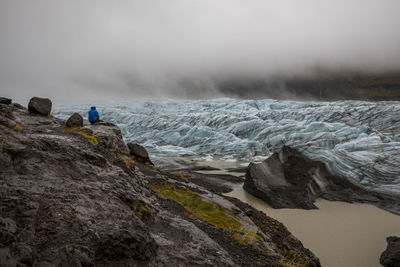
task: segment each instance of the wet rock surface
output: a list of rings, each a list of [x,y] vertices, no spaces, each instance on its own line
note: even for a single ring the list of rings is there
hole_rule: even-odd
[[[381,254],[380,261],[381,264],[386,267],[395,267],[400,266],[400,237],[396,237],[392,236],[387,238],[387,247],[385,251]]]
[[[0,104],[0,262],[2,266],[257,266],[319,266],[319,260],[309,251],[280,224],[262,213],[257,213],[260,218],[270,220],[263,225],[238,202],[219,195],[218,190],[211,191],[193,182],[188,178],[160,170],[135,160],[122,140],[121,133],[116,125],[104,123],[71,129],[65,127],[65,121],[55,118],[34,115],[21,106]],[[227,229],[206,219],[178,199],[168,199],[180,194],[215,210],[240,226],[234,229]],[[283,232],[281,239],[276,239],[271,233]],[[18,129],[10,128],[11,122],[19,125]],[[162,194],[154,188],[167,188]],[[285,243],[290,253],[282,249]]]
[[[46,116],[50,114],[52,106],[52,103],[50,99],[46,98],[32,97],[34,98],[31,98],[28,105],[28,109],[30,113],[42,115]]]
[[[400,213],[400,199],[376,192],[368,191],[356,182],[331,173],[323,162],[311,160],[296,150],[289,147],[283,147],[281,151],[274,154],[261,163],[257,164],[252,163],[248,166],[245,181],[243,188],[249,193],[265,201],[274,208],[291,208],[314,209],[318,208],[314,204],[315,200],[320,197],[329,200],[333,200],[349,202],[353,202],[370,203],[398,214]]]

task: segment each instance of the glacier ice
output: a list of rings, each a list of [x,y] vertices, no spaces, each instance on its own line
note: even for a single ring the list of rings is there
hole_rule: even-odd
[[[158,101],[124,101],[99,103],[98,110],[104,120],[117,124],[121,129],[126,142],[136,142],[145,146],[153,157],[180,156],[202,156],[213,155],[250,161],[255,158],[268,156],[285,145],[298,149],[313,159],[325,161],[332,171],[355,180],[371,189],[400,194],[400,102],[367,102],[357,101],[311,102],[265,100],[249,100],[215,99],[216,100]],[[54,114],[66,120],[74,112],[78,112],[85,118],[90,104],[61,107],[56,107]]]

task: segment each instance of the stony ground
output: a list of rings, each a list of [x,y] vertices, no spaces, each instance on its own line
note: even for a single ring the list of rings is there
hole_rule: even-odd
[[[283,225],[237,200],[220,195],[226,188],[226,183],[220,182],[221,186],[212,190],[206,183],[201,184],[201,174],[170,173],[139,162],[137,158],[129,155],[129,150],[123,142],[118,127],[109,124],[84,126],[79,128],[65,128],[65,121],[53,117],[30,114],[27,109],[17,104],[0,104],[0,266],[305,266],[319,266],[319,260],[287,231]],[[219,177],[231,183],[237,182],[236,178]]]

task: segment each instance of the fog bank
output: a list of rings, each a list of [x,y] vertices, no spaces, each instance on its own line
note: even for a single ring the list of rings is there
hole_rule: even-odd
[[[238,0],[168,0],[125,1],[89,0],[83,1],[39,0],[33,1],[5,0],[0,2],[0,94],[22,101],[34,95],[40,95],[67,101],[82,97],[207,97],[223,96],[215,81],[241,77],[258,79],[286,75],[303,76],[315,73],[315,69],[321,68],[332,71],[349,70],[368,72],[386,72],[400,69],[400,15],[400,0],[340,0],[336,1],[304,0],[263,1],[259,0],[242,1]]]

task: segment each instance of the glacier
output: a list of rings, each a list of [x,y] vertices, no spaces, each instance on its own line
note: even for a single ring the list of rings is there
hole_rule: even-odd
[[[139,143],[147,149],[155,162],[163,157],[192,156],[204,157],[217,156],[231,160],[232,158],[248,161],[267,157],[272,153],[279,150],[285,145],[299,150],[312,159],[325,161],[331,171],[358,182],[369,189],[394,194],[400,196],[400,102],[393,101],[377,102],[351,101],[319,102],[282,101],[268,99],[262,100],[240,100],[223,98],[210,100],[128,100],[97,103],[97,108],[103,120],[111,122],[120,127],[125,141]],[[53,114],[65,120],[76,111],[87,119],[87,112],[92,104],[77,104],[79,105],[56,106]]]

